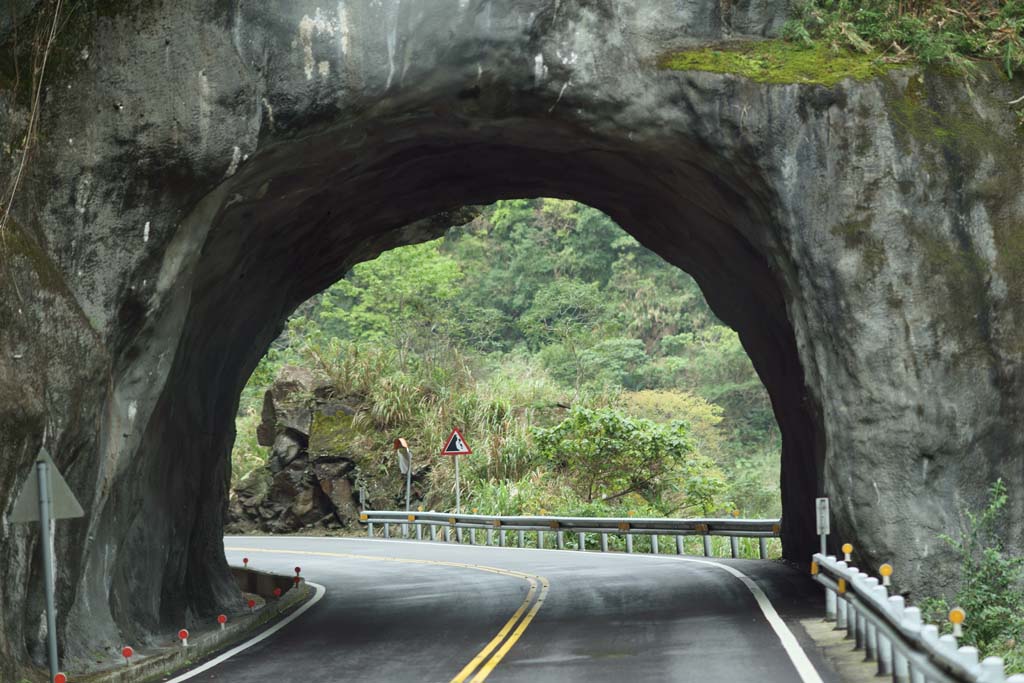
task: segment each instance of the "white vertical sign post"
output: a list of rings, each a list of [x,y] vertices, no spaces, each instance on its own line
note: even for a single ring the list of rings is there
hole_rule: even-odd
[[[455,457],[455,482],[456,504],[456,514],[461,514],[461,491],[459,473],[459,461],[458,456],[472,454],[472,450],[468,445],[460,431],[457,428],[452,430],[440,455],[447,455]]]
[[[401,472],[406,475],[406,504],[405,509],[407,513],[410,511],[411,489],[412,463],[412,455],[407,442],[404,438],[396,438],[394,442],[394,448],[398,456],[399,466]],[[409,523],[403,523],[403,537],[409,538]]]
[[[83,517],[84,511],[60,474],[47,451],[42,448],[15,504],[10,518],[12,523],[28,523],[36,521],[40,522],[40,543],[46,611],[47,633],[47,648],[51,680],[55,679],[59,670],[55,598],[55,573],[53,553],[54,522],[58,519]]]
[[[827,547],[826,545],[827,537],[830,533],[830,518],[829,499],[826,497],[816,498],[816,521],[817,533],[820,538],[820,551],[823,556],[827,554]]]
[[[406,475],[406,512],[410,512],[411,488],[412,464],[412,455],[407,442],[405,438],[397,438],[394,442],[394,448],[398,455],[400,471]]]

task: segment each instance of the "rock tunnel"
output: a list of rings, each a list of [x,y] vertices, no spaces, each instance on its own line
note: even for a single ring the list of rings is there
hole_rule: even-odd
[[[844,81],[834,86],[757,83],[735,75],[672,71],[658,66],[664,54],[709,43],[773,37],[784,19],[785,3],[634,3],[589,0],[227,3],[194,1],[141,7],[96,1],[83,11],[77,30],[58,45],[45,101],[42,136],[5,231],[0,304],[0,497],[4,505],[2,540],[0,676],[7,678],[33,656],[42,602],[34,530],[8,524],[6,515],[40,445],[48,445],[86,508],[87,518],[62,525],[57,545],[63,647],[71,657],[227,607],[239,599],[227,572],[222,542],[233,422],[241,387],[294,308],[365,259],[393,246],[434,238],[456,221],[460,208],[505,198],[547,196],[578,200],[605,212],[643,244],[695,277],[716,315],[736,329],[771,397],[782,434],[783,544],[786,558],[804,563],[815,548],[813,497],[832,495],[837,537],[856,543],[865,562],[892,559],[920,584],[943,566],[936,535],[957,527],[960,506],[976,503],[996,475],[1022,485],[1022,361],[1021,260],[1009,245],[1024,217],[1017,186],[1024,156],[1015,140],[1007,86],[991,82],[970,113],[962,110],[969,93],[940,74],[895,71],[870,82]],[[930,117],[957,117],[992,131],[995,144],[967,149],[914,129],[902,104],[911,88]],[[1,90],[0,129],[10,145],[29,110],[16,89]],[[1010,538],[1020,539],[1023,500],[1016,497]],[[19,6],[27,18],[49,6],[31,2]],[[5,157],[0,170],[12,177],[17,165]]]

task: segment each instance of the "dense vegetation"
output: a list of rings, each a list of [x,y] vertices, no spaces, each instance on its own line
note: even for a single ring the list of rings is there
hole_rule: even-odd
[[[968,522],[968,527],[957,536],[943,536],[942,540],[956,553],[961,563],[960,585],[952,604],[946,598],[930,597],[921,602],[922,612],[931,623],[946,623],[946,616],[954,605],[962,608],[966,614],[962,644],[977,646],[986,656],[1000,656],[1005,659],[1008,672],[1024,672],[1024,558],[1010,556],[1006,551],[1001,533],[1004,528],[1008,496],[1005,484],[1000,479],[990,488],[988,506],[980,513],[965,512]],[[947,623],[946,630],[952,630]]]
[[[476,452],[463,461],[463,501],[484,511],[507,513],[682,515],[710,514],[779,515],[779,437],[767,397],[735,333],[714,318],[693,280],[640,245],[599,211],[572,202],[547,199],[504,201],[487,208],[470,224],[452,229],[443,239],[395,249],[357,267],[344,279],[301,307],[252,377],[242,396],[233,465],[236,481],[263,464],[266,454],[254,441],[260,398],[283,364],[299,364],[318,371],[360,408],[352,449],[391,462],[390,439],[403,435],[420,455],[435,454],[451,426],[460,426]],[[451,459],[433,456],[425,505],[438,509],[452,508],[454,493]]]
[[[965,73],[973,72],[974,63],[979,60],[998,62],[1008,77],[1024,68],[1024,0],[799,0],[795,3],[796,17],[785,24],[783,34],[787,40],[810,47],[821,42],[836,51],[846,50],[883,56],[890,60],[906,61],[911,60],[949,65]]]

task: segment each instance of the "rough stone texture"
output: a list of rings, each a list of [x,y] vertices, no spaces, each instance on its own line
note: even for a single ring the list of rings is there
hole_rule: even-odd
[[[353,417],[358,410],[336,400],[337,389],[303,368],[285,366],[265,395],[261,423],[257,429],[263,444],[271,447],[266,468],[253,471],[239,482],[229,496],[227,527],[228,533],[247,533],[255,530],[273,533],[292,533],[310,528],[335,529],[358,526],[358,489],[361,485],[368,495],[368,508],[391,509],[404,503],[405,479],[394,467],[386,468],[374,457],[356,452],[351,445],[363,436],[353,426]],[[422,484],[429,468],[414,471],[414,484]]]
[[[50,62],[39,144],[0,246],[0,679],[12,680],[37,652],[41,605],[35,529],[9,526],[10,505],[40,444],[48,445],[87,509],[86,519],[61,524],[57,543],[63,648],[72,659],[121,641],[137,641],[193,612],[213,613],[239,600],[221,553],[232,423],[242,385],[292,309],[360,261],[386,248],[438,235],[450,221],[444,212],[509,196],[573,197],[605,211],[645,244],[695,276],[718,315],[737,329],[771,395],[783,436],[784,543],[786,556],[803,561],[814,545],[811,499],[832,494],[838,535],[856,542],[864,566],[891,559],[913,587],[950,567],[935,534],[958,527],[960,506],[978,504],[991,479],[1006,477],[1013,495],[1008,541],[1020,551],[1024,520],[1022,349],[1024,345],[1024,197],[1020,192],[1024,155],[1009,102],[1022,90],[994,78],[968,88],[949,77],[906,70],[869,82],[832,86],[757,84],[736,76],[659,71],[657,56],[684,45],[773,33],[784,13],[784,2],[572,0],[278,1],[256,2],[86,0],[80,3]],[[8,186],[27,120],[26,96],[0,78],[0,175]]]

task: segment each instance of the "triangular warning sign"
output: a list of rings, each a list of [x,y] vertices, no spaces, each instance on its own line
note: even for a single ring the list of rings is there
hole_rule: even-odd
[[[61,519],[82,517],[84,512],[70,488],[61,475],[46,449],[42,448],[14,506],[10,519],[11,523],[26,523],[40,520],[39,499],[39,475],[38,464],[43,462],[46,466],[51,504],[51,519]]]
[[[453,429],[447,440],[444,448],[440,455],[458,455],[471,454],[473,452],[458,429]]]

